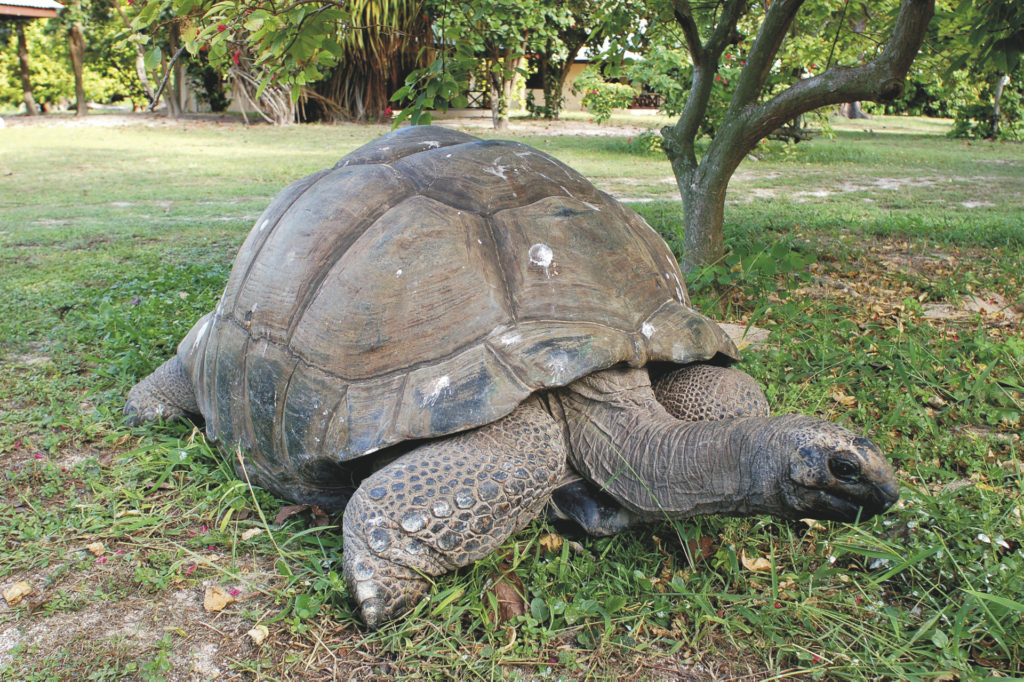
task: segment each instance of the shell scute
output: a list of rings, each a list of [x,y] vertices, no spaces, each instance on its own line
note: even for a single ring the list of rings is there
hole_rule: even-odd
[[[310,300],[292,338],[292,348],[308,362],[348,380],[364,380],[451,355],[507,320],[504,286],[494,261],[490,232],[482,217],[415,195],[382,215],[348,250],[325,277],[316,295]]]

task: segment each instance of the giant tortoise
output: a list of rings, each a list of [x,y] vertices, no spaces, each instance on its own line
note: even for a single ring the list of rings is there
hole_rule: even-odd
[[[250,480],[284,498],[343,512],[344,574],[367,626],[375,627],[401,614],[427,593],[429,578],[468,564],[487,554],[544,510],[575,520],[590,533],[609,533],[639,521],[716,514],[852,520],[882,512],[898,498],[894,473],[878,448],[867,439],[828,422],[796,414],[768,417],[765,396],[753,379],[736,369],[737,349],[718,325],[692,308],[676,260],[663,240],[639,217],[556,159],[520,143],[484,140],[439,127],[413,127],[389,133],[345,156],[338,164],[287,186],[261,215],[239,251],[219,304],[190,330],[173,357],[133,388],[124,407],[130,422],[201,415],[209,438],[234,455]]]

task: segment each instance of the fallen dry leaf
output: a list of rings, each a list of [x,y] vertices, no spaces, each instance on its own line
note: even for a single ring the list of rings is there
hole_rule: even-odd
[[[845,394],[842,390],[837,388],[832,391],[831,396],[834,401],[846,407],[851,408],[856,406],[857,402],[856,398]]]
[[[741,562],[744,568],[750,571],[757,572],[763,572],[771,570],[771,563],[767,558],[761,557],[751,558],[746,555],[745,551],[741,551]]]
[[[106,550],[102,542],[97,541],[86,545],[85,549],[97,557],[103,556]]]
[[[208,612],[215,612],[223,610],[226,606],[236,601],[236,600],[228,591],[218,585],[213,585],[206,588],[204,599],[204,609]]]
[[[304,504],[297,505],[289,505],[281,508],[274,518],[274,525],[280,525],[289,518],[310,508],[310,505]]]
[[[19,581],[3,592],[4,599],[9,606],[15,606],[26,596],[32,593],[34,588],[31,584],[26,581]]]
[[[809,530],[820,531],[826,530],[826,527],[818,520],[810,518],[805,518],[800,521],[808,526]]]
[[[267,627],[263,625],[256,625],[246,633],[252,640],[255,645],[258,646],[262,644],[269,636],[269,631]]]
[[[299,504],[286,506],[281,509],[274,518],[274,525],[282,525],[288,518],[304,511],[309,510],[313,517],[313,525],[318,527],[323,526],[330,525],[330,520],[328,515],[321,508],[316,505]]]
[[[562,547],[563,539],[558,533],[550,533],[543,536],[539,539],[539,543],[542,549],[546,552],[556,552]]]
[[[692,539],[687,542],[687,546],[694,561],[701,561],[706,560],[713,556],[715,552],[715,548],[713,539],[709,537],[701,537]]]
[[[243,541],[247,541],[256,536],[264,532],[264,528],[251,528],[242,533],[241,538]]]
[[[493,616],[497,624],[503,625],[515,617],[527,613],[527,604],[522,595],[525,593],[525,588],[521,580],[511,569],[507,564],[500,564],[499,572],[492,576],[487,592],[494,594],[498,606]]]

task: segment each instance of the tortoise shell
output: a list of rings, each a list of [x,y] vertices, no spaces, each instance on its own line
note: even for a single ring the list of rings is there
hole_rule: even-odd
[[[531,147],[509,141],[487,141],[445,128],[418,126],[392,132],[352,152],[331,169],[317,172],[286,187],[260,216],[239,252],[217,309],[199,321],[179,347],[179,356],[190,375],[209,435],[233,451],[239,445],[274,489],[287,492],[294,481],[315,477],[317,471],[405,441],[436,437],[476,427],[503,417],[535,391],[566,385],[579,377],[623,362],[636,367],[656,360],[682,364],[714,358],[735,359],[738,352],[719,326],[691,308],[678,265],[667,245],[645,221],[559,161]]]

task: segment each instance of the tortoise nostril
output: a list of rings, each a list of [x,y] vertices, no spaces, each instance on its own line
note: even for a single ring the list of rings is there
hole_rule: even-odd
[[[846,482],[856,482],[860,477],[861,472],[859,464],[848,459],[836,456],[832,456],[828,458],[828,467],[831,474],[837,479]]]

